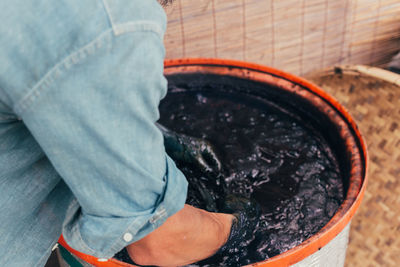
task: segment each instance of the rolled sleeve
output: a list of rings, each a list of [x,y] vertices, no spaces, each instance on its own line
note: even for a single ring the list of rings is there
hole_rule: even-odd
[[[117,252],[129,244],[141,239],[163,224],[167,218],[182,209],[186,199],[187,189],[187,182],[180,170],[176,168],[175,164],[167,155],[167,172],[165,177],[166,181],[165,191],[160,197],[160,202],[155,205],[155,207],[144,214],[132,217],[102,217],[87,215],[83,213],[76,213],[74,217],[66,223],[63,230],[64,237],[68,244],[80,251],[101,258],[110,258]]]
[[[104,32],[95,39],[57,64],[30,90],[14,105],[14,110],[22,119],[47,156],[54,167],[69,187],[77,199],[77,207],[66,219],[63,228],[63,234],[66,241],[70,246],[82,252],[101,258],[109,258],[127,245],[144,237],[163,223],[167,218],[183,208],[186,199],[187,183],[185,178],[165,152],[162,135],[155,124],[159,117],[158,109],[159,101],[165,96],[167,84],[163,74],[164,49],[162,42],[163,27],[152,21],[143,21],[129,24],[115,32],[115,28]]]

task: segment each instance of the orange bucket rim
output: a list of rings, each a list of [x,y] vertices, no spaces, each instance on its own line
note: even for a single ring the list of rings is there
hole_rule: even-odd
[[[339,209],[327,224],[315,234],[297,246],[285,252],[270,258],[266,260],[248,265],[253,266],[274,267],[289,266],[298,262],[309,256],[317,251],[327,244],[341,232],[351,220],[360,205],[364,195],[367,182],[368,156],[366,144],[354,120],[349,113],[338,101],[314,84],[302,78],[292,74],[270,67],[238,60],[211,58],[185,58],[181,59],[169,59],[164,62],[165,71],[172,68],[188,66],[211,67],[221,68],[225,67],[232,68],[244,69],[274,76],[286,80],[312,92],[332,106],[343,118],[352,132],[352,136],[356,141],[361,163],[363,166],[361,173],[358,173],[360,181],[358,188],[354,188],[350,193],[350,185],[345,199]],[[59,242],[60,244],[72,253],[91,264],[103,267],[122,266],[127,267],[132,265],[112,258],[104,261],[95,257],[80,252],[70,247],[61,235]],[[355,174],[351,174],[350,181]]]

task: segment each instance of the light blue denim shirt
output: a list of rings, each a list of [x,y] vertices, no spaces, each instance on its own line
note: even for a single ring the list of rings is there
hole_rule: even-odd
[[[185,178],[165,152],[161,133],[154,124],[159,119],[158,102],[166,95],[167,85],[163,73],[163,36],[166,25],[165,13],[156,0],[5,0],[0,3],[0,153],[0,266],[43,266],[52,248],[62,231],[68,244],[79,251],[101,258],[109,258],[127,245],[145,236],[182,208],[186,199],[187,183]]]

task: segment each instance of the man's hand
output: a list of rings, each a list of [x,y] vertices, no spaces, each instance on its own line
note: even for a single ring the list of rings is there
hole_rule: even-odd
[[[167,219],[164,224],[142,239],[128,246],[127,250],[130,256],[135,263],[142,265],[173,266],[180,266],[190,264],[209,257],[216,253],[221,246],[225,244],[229,236],[234,216],[229,214],[208,212],[186,204],[183,209]]]
[[[179,134],[171,130],[160,124],[156,123],[157,127],[159,128],[162,133],[164,137],[164,143],[166,150],[167,154],[175,161],[196,166],[202,171],[209,172],[220,173],[222,168],[220,161],[215,153],[215,149],[211,143],[206,140],[189,136],[183,134]]]

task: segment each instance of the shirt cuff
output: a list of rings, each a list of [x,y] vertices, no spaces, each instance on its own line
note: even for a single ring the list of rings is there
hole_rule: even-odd
[[[166,173],[164,178],[166,182],[163,194],[159,198],[154,208],[134,217],[102,217],[85,214],[79,209],[71,216],[66,220],[63,226],[63,236],[67,243],[73,248],[81,252],[100,258],[108,259],[114,256],[118,252],[128,245],[144,237],[163,224],[167,218],[176,213],[183,208],[186,200],[188,183],[184,175],[176,166],[172,159],[167,156],[166,163]]]

